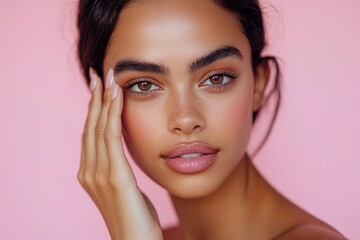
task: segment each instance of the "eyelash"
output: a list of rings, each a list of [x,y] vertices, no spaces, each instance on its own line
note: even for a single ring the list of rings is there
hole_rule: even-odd
[[[238,77],[239,75],[235,73],[225,70],[217,70],[209,75],[206,79],[207,80],[203,81],[201,85],[202,85],[206,82],[211,80],[211,78],[218,76],[224,76],[229,78],[228,82],[224,83],[208,85],[203,85],[206,87],[216,91],[220,91],[225,89],[231,86]]]
[[[139,98],[146,97],[151,94],[157,90],[139,91],[135,91],[129,90],[133,87],[140,83],[145,82],[149,83],[156,86],[160,89],[161,89],[158,85],[149,79],[137,78],[139,79],[136,79],[132,80],[125,84],[124,89],[125,87],[126,93],[127,94],[129,94],[134,95],[134,96]]]
[[[201,86],[208,88],[215,91],[219,91],[223,90],[227,88],[233,84],[235,79],[238,78],[239,75],[235,73],[225,70],[217,70],[210,74],[206,78],[200,85]],[[135,79],[126,83],[124,87],[126,91],[126,94],[130,94],[136,97],[141,98],[146,97],[152,94],[159,89],[161,89],[158,85],[151,80],[150,79],[146,79],[138,78],[140,79]],[[154,90],[142,91],[131,91],[130,89],[138,84],[143,82],[146,82],[152,85],[155,85],[158,89]],[[204,85],[204,83],[211,80],[211,78],[215,77],[218,76],[224,76],[229,78],[228,82],[224,83],[216,84]]]

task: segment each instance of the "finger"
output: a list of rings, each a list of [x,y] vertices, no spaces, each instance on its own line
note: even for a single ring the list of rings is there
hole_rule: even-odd
[[[102,84],[99,77],[96,74],[94,70],[91,67],[89,71],[90,79],[90,88],[92,96],[90,100],[89,105],[88,114],[85,122],[84,131],[82,135],[82,141],[81,158],[80,165],[78,173],[78,179],[81,184],[98,207],[99,207],[97,201],[95,192],[93,188],[94,176],[96,159],[95,142],[95,127],[99,117],[101,108],[102,100]]]
[[[110,69],[106,77],[105,84],[105,90],[103,96],[102,108],[98,122],[96,126],[95,134],[96,144],[96,170],[95,177],[97,182],[101,185],[105,185],[106,183],[104,178],[108,175],[109,165],[108,157],[104,140],[104,133],[107,122],[107,115],[110,103],[110,99],[111,91],[113,84],[114,80],[113,71],[114,70]]]
[[[83,188],[84,188],[96,205],[99,207],[98,204],[96,196],[96,194],[92,188],[92,179],[90,183],[87,178],[84,177],[86,176],[85,174],[84,167],[80,167],[80,168],[77,175],[78,180]],[[81,153],[81,161],[85,161],[85,153],[84,148]]]
[[[115,178],[116,182],[123,178],[125,181],[127,185],[131,180],[134,185],[135,179],[133,173],[124,153],[122,139],[122,128],[121,119],[123,108],[123,94],[122,90],[119,85],[115,84],[112,90],[111,97],[111,101],[108,112],[108,119],[104,135],[104,137],[108,154],[110,167],[110,178]]]
[[[96,146],[95,134],[96,126],[100,115],[102,104],[102,86],[101,79],[97,75],[93,69],[90,69],[90,75],[91,81],[90,85],[92,89],[92,96],[89,105],[88,115],[86,121],[84,129],[83,138],[84,159],[83,157],[84,178],[88,181],[92,181],[94,176],[96,165],[96,151],[95,144]]]

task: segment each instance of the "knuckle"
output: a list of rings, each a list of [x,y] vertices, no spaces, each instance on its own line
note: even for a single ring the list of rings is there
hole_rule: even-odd
[[[110,104],[111,100],[110,95],[109,94],[105,94],[103,100],[103,106],[106,106]]]
[[[98,123],[95,129],[95,134],[96,138],[102,138],[104,134],[104,130],[105,128],[104,124]]]
[[[113,141],[119,138],[120,135],[119,135],[117,131],[114,131],[110,125],[107,125],[105,128],[103,136],[104,137],[104,141],[108,143]]]
[[[89,188],[93,186],[94,185],[93,182],[94,182],[93,177],[91,174],[87,173],[86,172],[83,176],[83,182],[84,186],[88,187]]]
[[[105,131],[103,135],[104,140],[106,143],[110,143],[112,140],[113,142],[114,136],[115,138],[114,133],[110,132],[112,131],[106,130]]]
[[[113,107],[110,106],[108,110],[108,117],[117,117],[118,115],[117,110]]]

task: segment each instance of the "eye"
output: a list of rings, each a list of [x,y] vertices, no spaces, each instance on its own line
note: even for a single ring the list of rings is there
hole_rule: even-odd
[[[160,89],[158,86],[153,83],[149,81],[139,81],[135,83],[134,83],[127,87],[126,88],[134,92],[147,92]]]
[[[231,82],[237,76],[232,76],[225,74],[215,74],[206,79],[201,85],[204,86],[225,85]]]

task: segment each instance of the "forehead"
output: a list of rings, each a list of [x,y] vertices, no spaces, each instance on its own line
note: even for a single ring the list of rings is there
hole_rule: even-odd
[[[137,58],[146,61],[154,61],[163,62],[179,59],[191,61],[193,59],[221,46],[230,45],[238,47],[242,52],[245,57],[249,55],[250,47],[245,36],[242,31],[242,27],[236,16],[210,0],[152,0],[148,1],[137,1],[125,7],[119,15],[118,21],[109,42],[106,57],[105,55],[104,67],[109,66],[110,68],[112,63],[120,58]]]

